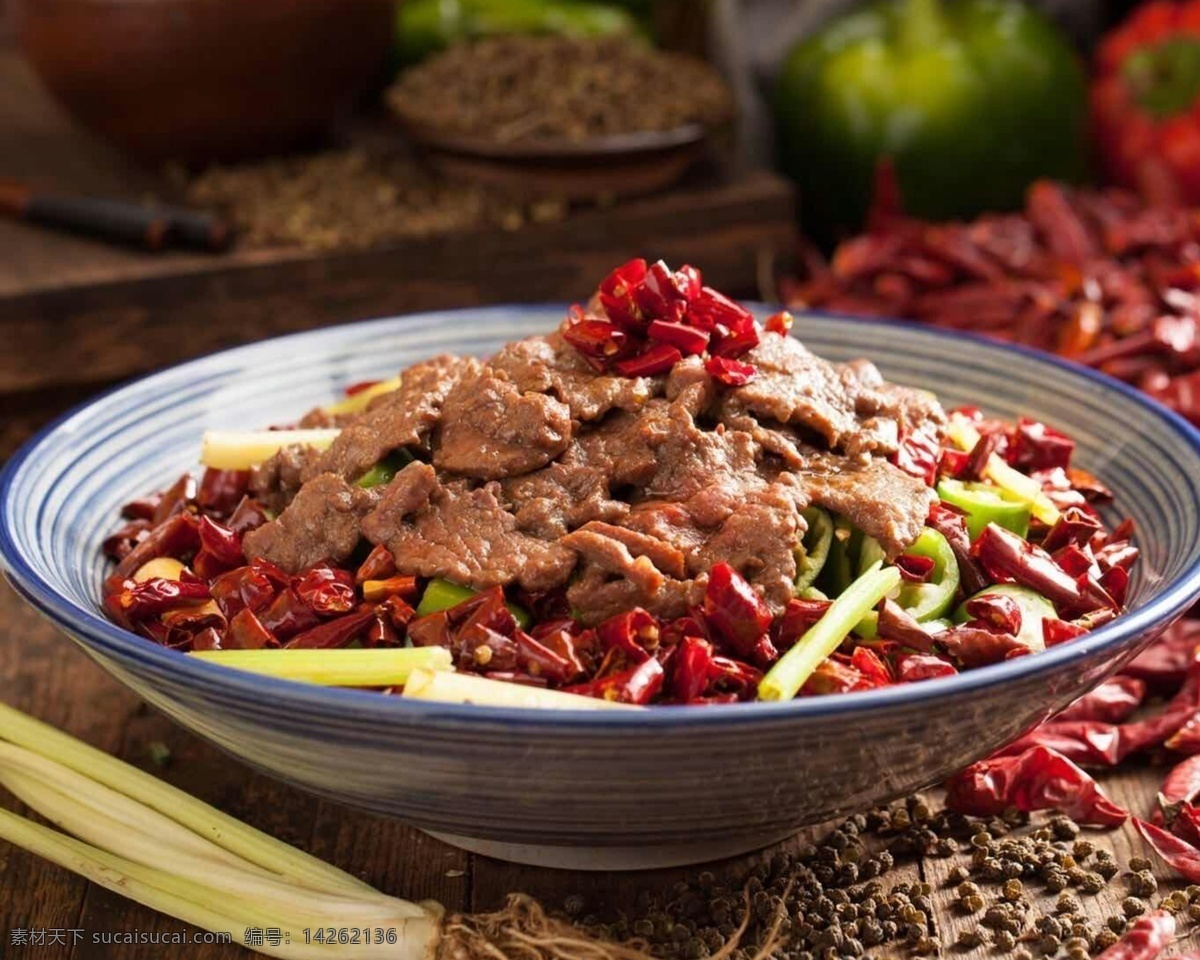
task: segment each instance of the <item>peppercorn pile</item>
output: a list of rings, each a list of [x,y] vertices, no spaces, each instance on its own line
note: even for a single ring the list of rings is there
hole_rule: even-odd
[[[807,960],[935,954],[950,947],[961,953],[982,946],[1021,960],[1037,956],[1084,960],[1112,946],[1141,925],[1191,924],[1200,920],[1200,885],[1160,894],[1148,861],[1137,856],[1120,865],[1112,853],[1081,834],[1079,824],[1063,815],[1030,817],[1011,809],[998,817],[978,818],[932,808],[924,798],[915,797],[891,807],[848,818],[814,844],[806,843],[721,875],[705,870],[657,896],[643,890],[634,915],[607,922],[587,913],[588,902],[578,894],[565,898],[563,911],[591,933],[607,938],[643,941],[651,953],[667,960],[693,960],[715,954],[733,940],[732,960],[750,960],[768,941],[777,940],[776,960]],[[1095,897],[1121,883],[1119,907],[1106,913],[1097,908]],[[926,879],[917,879],[912,863],[919,855],[948,867],[926,869]],[[1157,954],[1138,954],[1138,960],[1148,960]]]
[[[467,231],[487,226],[516,230],[530,221],[560,220],[568,213],[564,202],[548,200],[528,204],[479,185],[442,182],[404,154],[360,149],[345,149],[305,156],[276,159],[238,167],[212,168],[186,185],[187,201],[197,206],[222,209],[237,225],[244,246],[298,246],[310,249],[366,248],[390,240]]]
[[[840,244],[829,263],[814,259],[807,280],[788,285],[784,296],[789,305],[857,315],[909,318],[1038,347],[1094,367],[1137,386],[1195,422],[1200,424],[1200,338],[1196,329],[1200,289],[1200,214],[1180,207],[1147,207],[1132,194],[1120,190],[1076,191],[1046,180],[1031,186],[1023,213],[984,216],[970,223],[931,223],[900,216],[894,190],[883,167],[870,231]]]
[[[622,37],[596,38],[513,36],[490,38],[453,47],[404,73],[388,93],[388,103],[402,120],[450,133],[509,143],[581,142],[595,138],[646,131],[669,131],[688,124],[713,126],[726,122],[732,114],[732,98],[718,73],[700,59],[655,49]]]

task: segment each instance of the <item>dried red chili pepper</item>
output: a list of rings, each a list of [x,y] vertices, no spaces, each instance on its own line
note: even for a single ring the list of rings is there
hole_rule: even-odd
[[[1200,882],[1200,850],[1185,840],[1152,823],[1133,817],[1132,823],[1150,848],[1165,862],[1184,878],[1192,882]]]
[[[1200,711],[1187,721],[1164,741],[1164,746],[1175,752],[1189,755],[1200,754]]]
[[[134,519],[117,530],[103,541],[102,550],[105,556],[115,561],[119,562],[125,558],[149,532],[152,526],[151,522],[147,519]]]
[[[649,266],[643,279],[633,289],[633,296],[644,317],[676,321],[682,318],[689,300],[698,290],[692,290],[692,281],[699,278],[698,272],[686,273],[677,274],[671,271],[664,261],[659,260]]]
[[[294,581],[295,593],[318,614],[324,616],[345,614],[351,611],[357,603],[353,578],[348,571],[334,568],[325,562],[312,567]]]
[[[128,586],[117,595],[114,602],[122,615],[123,621],[130,622],[161,615],[170,610],[185,605],[193,605],[211,599],[209,587],[203,583],[154,577]]]
[[[1085,766],[1114,766],[1121,760],[1121,730],[1117,725],[1100,721],[1061,721],[1055,718],[1043,724],[997,751],[993,756],[1018,755],[1035,746],[1045,746],[1075,763]]]
[[[878,606],[877,630],[880,637],[896,642],[907,648],[923,653],[930,653],[934,650],[935,635],[928,632],[903,608],[895,601],[885,598]]]
[[[1077,507],[1067,507],[1047,533],[1041,544],[1044,550],[1051,553],[1068,546],[1083,547],[1087,546],[1097,534],[1103,530],[1103,526],[1097,517]]]
[[[1129,718],[1142,703],[1145,695],[1145,684],[1137,678],[1121,675],[1105,681],[1087,694],[1073,702],[1055,716],[1054,721],[1101,721],[1111,723],[1119,723]]]
[[[659,320],[653,320],[646,331],[649,340],[664,343],[675,347],[685,356],[700,354],[708,348],[710,333],[682,323]]]
[[[1186,802],[1193,802],[1200,797],[1200,756],[1191,756],[1175,766],[1164,779],[1160,792],[1161,797],[1167,804],[1176,804]]]
[[[901,554],[895,558],[894,563],[904,580],[911,583],[923,583],[928,581],[936,566],[936,561],[930,556],[911,554]]]
[[[1200,642],[1200,619],[1183,619],[1168,627],[1162,636],[1122,669],[1124,673],[1140,678],[1152,689],[1159,691],[1173,690],[1183,683],[1193,659],[1193,654]]]
[[[249,608],[243,608],[230,618],[223,638],[222,645],[224,649],[260,649],[279,646],[278,642]]]
[[[776,333],[782,336],[787,336],[790,332],[794,323],[794,317],[790,312],[785,310],[773,314],[766,319],[763,326],[766,331]]]
[[[243,470],[217,470],[209,467],[203,475],[196,494],[196,502],[202,510],[222,517],[227,516],[236,508],[249,489],[250,472]]]
[[[452,642],[451,628],[447,611],[441,611],[412,620],[408,625],[407,636],[414,646],[420,647],[437,646],[449,649]]]
[[[965,606],[967,614],[975,621],[979,621],[979,626],[984,626],[1015,637],[1020,632],[1022,624],[1021,608],[1013,598],[1002,594],[985,594],[967,600]]]
[[[924,481],[929,487],[936,483],[938,470],[942,459],[943,451],[935,430],[931,428],[912,430],[901,428],[896,452],[891,457],[892,463],[905,472]]]
[[[988,581],[972,554],[971,542],[962,511],[938,499],[931,507],[926,522],[943,535],[954,553],[959,569],[962,589],[968,596],[977,593],[988,585]]]
[[[409,600],[415,599],[419,591],[417,577],[402,575],[395,575],[386,579],[370,580],[362,584],[363,599],[372,602],[382,601],[390,597],[398,597]]]
[[[868,689],[871,685],[866,682],[858,668],[836,657],[829,657],[819,665],[800,690],[800,696],[823,696],[833,694],[843,694],[862,689]]]
[[[695,703],[707,690],[713,665],[713,649],[710,643],[698,637],[686,636],[680,643],[672,663],[669,689],[672,699],[682,704]]]
[[[518,629],[513,638],[516,648],[517,663],[521,669],[534,676],[543,677],[555,684],[565,684],[574,679],[577,673],[571,661],[557,653],[522,630]]]
[[[628,329],[639,330],[643,325],[643,316],[636,299],[635,293],[645,280],[647,269],[646,260],[639,258],[635,258],[615,269],[600,283],[598,290],[598,298],[608,317],[615,323]]]
[[[1043,618],[1042,625],[1043,642],[1047,648],[1075,639],[1087,633],[1087,628],[1069,621]]]
[[[628,354],[633,344],[627,333],[612,323],[601,320],[581,318],[565,325],[563,332],[563,338],[582,354],[605,364]]]
[[[704,603],[704,616],[713,630],[740,655],[762,665],[772,662],[779,656],[768,635],[773,619],[770,610],[750,584],[728,563],[720,562],[711,567]]]
[[[1101,606],[1114,606],[1110,598],[1105,602],[1090,591],[1085,594],[1078,581],[1071,577],[1046,551],[1011,532],[994,524],[988,524],[981,533],[972,546],[972,553],[991,576],[994,582],[1015,582],[1030,588],[1049,599],[1060,611],[1070,615],[1082,614]]]
[[[1012,432],[1006,456],[1010,464],[1026,473],[1056,468],[1068,469],[1075,446],[1074,440],[1041,422],[1020,416]]]
[[[1176,926],[1175,918],[1166,911],[1159,910],[1147,914],[1134,922],[1120,939],[1097,956],[1094,960],[1156,960],[1173,943]]]
[[[903,682],[915,682],[940,677],[957,675],[958,670],[946,660],[938,656],[930,654],[910,654],[899,657],[897,669],[898,681]]]
[[[954,811],[976,816],[996,816],[1010,807],[1026,812],[1056,808],[1084,825],[1118,826],[1130,815],[1106,797],[1093,779],[1074,763],[1045,746],[1034,746],[1021,754],[985,760],[973,765],[947,781],[946,807]]]
[[[762,677],[762,672],[746,663],[719,655],[714,655],[710,676],[711,685],[723,691],[736,693],[740,698],[753,698]]]
[[[723,356],[711,356],[705,363],[705,370],[718,382],[729,387],[737,387],[744,386],[753,381],[757,374],[757,370],[753,365]]]
[[[194,500],[196,491],[194,478],[189,474],[184,474],[170,487],[159,496],[151,520],[156,526],[162,524],[171,517],[178,515],[187,511],[189,504]]]
[[[355,583],[359,585],[368,580],[386,580],[397,573],[393,555],[383,544],[375,546],[355,572]]]
[[[198,531],[202,550],[208,553],[222,566],[226,569],[242,566],[245,562],[245,556],[243,551],[241,537],[225,526],[216,522],[207,516],[201,516],[198,525]]]
[[[642,662],[651,656],[651,652],[658,647],[660,639],[660,627],[658,619],[644,609],[639,607],[614,616],[603,622],[596,628],[597,636],[605,650],[619,649],[633,664]]]
[[[886,664],[873,650],[866,646],[858,645],[851,654],[850,665],[855,668],[866,682],[875,687],[891,686],[897,681]]]
[[[827,612],[833,601],[827,600],[809,600],[798,598],[789,600],[783,614],[773,622],[771,629],[772,642],[781,651],[789,648],[814,624]]]
[[[183,561],[191,556],[199,546],[198,521],[192,514],[182,513],[171,517],[153,528],[146,535],[118,564],[109,579],[118,583],[128,577],[148,561],[160,557],[169,557]]]
[[[284,646],[290,649],[327,649],[344,647],[357,637],[365,632],[375,619],[375,611],[370,608],[364,608],[352,613],[320,624],[302,632],[292,638]]]
[[[250,564],[222,574],[210,582],[211,595],[228,618],[245,607],[257,612],[269,604],[280,590],[284,589],[290,582],[289,576],[269,561],[258,558]]]
[[[662,687],[665,675],[662,665],[653,657],[631,668],[592,681],[562,688],[567,691],[606,700],[643,705],[649,703]]]
[[[313,609],[290,588],[286,588],[279,592],[267,607],[256,612],[263,625],[280,641],[285,641],[314,627],[320,623],[320,619]]]
[[[634,356],[616,362],[614,368],[620,375],[628,377],[645,377],[656,376],[670,371],[682,358],[682,353],[678,348],[666,343],[656,343]]]

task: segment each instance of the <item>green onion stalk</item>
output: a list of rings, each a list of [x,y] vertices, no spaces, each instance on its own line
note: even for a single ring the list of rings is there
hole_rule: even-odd
[[[596,940],[549,916],[528,896],[512,894],[503,910],[488,914],[447,916],[435,902],[415,903],[387,895],[346,873],[241,822],[191,796],[56,729],[0,703],[0,785],[49,822],[43,825],[0,807],[0,838],[141,904],[211,932],[226,932],[247,947],[244,930],[271,928],[353,927],[395,931],[394,942],[364,944],[255,943],[251,949],[284,960],[478,960],[520,955],[524,960],[652,960],[636,946]],[[728,957],[738,946],[746,921],[715,957]],[[755,960],[765,960],[779,943],[774,933],[755,954]]]

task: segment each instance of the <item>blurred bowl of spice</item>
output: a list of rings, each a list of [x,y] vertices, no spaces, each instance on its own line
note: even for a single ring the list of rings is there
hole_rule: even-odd
[[[631,37],[499,36],[454,46],[403,73],[387,93],[388,106],[406,132],[445,174],[570,199],[645,194],[674,184],[702,154],[709,133],[732,120],[733,104],[729,89],[714,68],[696,57],[659,50]]]
[[[138,161],[150,164],[177,161],[192,165],[262,156],[318,142],[338,115],[377,78],[392,45],[395,0],[154,0],[13,0],[15,31],[24,53],[43,82],[75,119]]]

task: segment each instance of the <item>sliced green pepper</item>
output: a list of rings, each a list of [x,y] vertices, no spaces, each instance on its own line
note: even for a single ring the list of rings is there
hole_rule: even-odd
[[[368,489],[389,484],[396,474],[415,459],[407,450],[400,449],[393,452],[372,467],[358,479],[357,484],[364,489]]]
[[[429,582],[416,609],[416,615],[420,617],[452,608],[476,595],[478,591],[452,582],[443,578],[434,578]],[[531,622],[531,615],[517,604],[507,602],[507,607],[521,629],[527,629]]]
[[[797,593],[811,587],[827,562],[834,535],[834,523],[828,513],[817,507],[809,507],[802,512],[807,524],[807,529],[802,540],[801,549],[797,551],[797,574],[795,585]]]
[[[988,523],[995,523],[1025,539],[1028,534],[1031,512],[1029,503],[991,484],[959,481],[947,477],[938,482],[937,493],[942,500],[965,511],[967,530],[973,542]]]
[[[857,569],[859,576],[877,562],[881,564],[886,563],[886,554],[882,546],[876,538],[863,534],[858,553]]]
[[[830,596],[836,598],[856,579],[857,560],[864,534],[843,517],[837,515],[834,519],[834,531],[827,559],[819,579],[820,588]]]
[[[985,588],[961,604],[954,612],[953,618],[955,623],[961,624],[971,619],[966,609],[966,605],[969,600],[988,595],[998,595],[1008,597],[1016,602],[1021,612],[1021,627],[1017,635],[1018,639],[1036,653],[1045,649],[1042,623],[1043,619],[1057,620],[1059,617],[1053,604],[1046,598],[1032,589],[1016,584],[997,584]]]
[[[943,617],[950,608],[958,590],[960,578],[958,565],[953,551],[945,537],[938,531],[928,527],[904,553],[931,558],[935,563],[928,582],[918,583],[905,583],[901,588],[897,602],[916,620],[923,623]]]

